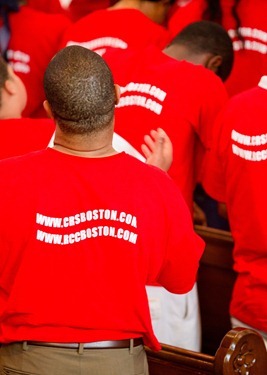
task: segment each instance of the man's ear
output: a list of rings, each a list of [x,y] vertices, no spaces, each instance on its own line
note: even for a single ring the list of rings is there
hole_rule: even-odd
[[[222,62],[222,56],[218,55],[216,55],[211,57],[210,57],[207,62],[205,66],[209,69],[217,73],[219,67],[221,66]]]
[[[48,117],[49,118],[54,119],[54,116],[53,116],[51,108],[49,103],[46,99],[43,103],[43,106]]]
[[[4,84],[4,88],[10,95],[14,95],[16,92],[16,86],[14,81],[11,80],[13,79],[7,79]]]
[[[115,90],[115,97],[116,97],[115,101],[115,105],[117,105],[119,103],[120,95],[120,86],[116,84],[114,84]]]

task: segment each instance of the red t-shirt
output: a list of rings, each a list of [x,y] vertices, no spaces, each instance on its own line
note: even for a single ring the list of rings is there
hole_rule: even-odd
[[[24,154],[46,148],[48,145],[52,137],[55,130],[55,125],[53,121],[49,119],[37,119],[22,118],[18,119],[0,119],[0,130],[1,134],[0,143],[0,160],[3,159]]]
[[[116,10],[103,9],[92,13],[84,17],[72,25],[66,32],[63,39],[62,47],[73,44],[78,44],[95,51],[102,55],[105,53],[106,48],[113,47],[111,48],[126,49],[129,47],[134,48],[140,48],[152,44],[162,48],[166,46],[170,39],[169,33],[166,29],[152,21],[140,11],[136,9],[114,9]]]
[[[204,187],[209,194],[219,201],[226,202],[230,225],[235,244],[234,251],[234,267],[238,274],[230,309],[232,315],[243,322],[260,330],[267,332],[267,275],[266,271],[267,261],[267,241],[266,222],[267,202],[266,198],[267,184],[266,170],[267,166],[267,138],[266,125],[267,109],[266,105],[267,99],[267,77],[265,77],[264,88],[257,87],[233,97],[218,118],[214,135],[214,142],[207,166],[207,173],[204,179]]]
[[[240,26],[238,30],[242,40],[237,37],[237,23],[233,15],[232,11],[235,0],[220,0],[222,12],[222,25],[228,32],[233,42],[234,52],[234,63],[232,72],[226,82],[226,87],[230,96],[256,86],[262,75],[266,74],[267,58],[267,26],[266,22],[267,4],[266,0],[241,0],[237,7],[237,14],[240,21]],[[185,0],[184,4],[177,8],[169,20],[168,28],[173,38],[184,27],[190,23],[203,19],[204,12],[207,8],[207,0]]]
[[[167,174],[157,168],[149,166],[124,153],[102,158],[86,158],[68,155],[49,148],[16,158],[6,159],[0,162],[0,325],[0,343],[28,340],[56,342],[84,342],[123,339],[143,336],[145,344],[154,349],[161,348],[152,331],[145,285],[156,281],[173,293],[187,293],[195,283],[199,260],[205,244],[194,232],[191,217],[178,189]]]
[[[207,0],[180,0],[174,8],[169,18],[168,23],[168,29],[171,34],[172,39],[185,27],[189,24],[203,19],[203,14],[207,7]]]
[[[262,75],[266,74],[267,70],[267,25],[266,21],[267,7],[267,2],[264,0],[241,0],[237,7],[237,11],[241,24],[239,31],[242,37],[242,42],[238,39],[236,34],[237,26],[235,21],[231,13],[231,5],[234,0],[221,0],[223,9],[223,26],[225,27],[232,39],[235,52],[235,57],[233,69],[229,78],[226,82],[226,86],[228,91],[231,96],[240,92],[256,86]]]
[[[23,113],[24,117],[45,117],[45,113],[43,109],[43,102],[45,98],[43,87],[43,77],[46,68],[51,59],[58,50],[63,31],[71,24],[70,20],[66,17],[60,14],[49,14],[38,11],[27,6],[22,6],[19,12],[10,14],[11,37],[7,53],[8,59],[12,66],[15,72],[22,80],[25,84],[28,96],[28,100],[26,108]]]
[[[51,13],[63,13],[69,17],[70,17],[73,22],[75,22],[86,15],[96,10],[101,9],[107,8],[117,1],[115,0],[96,0],[98,1],[92,0],[72,0],[67,8],[63,8],[59,0],[27,0],[27,4],[33,8],[44,12]]]
[[[160,127],[164,129],[171,139],[174,148],[173,163],[169,171],[170,175],[179,186],[188,205],[192,210],[193,191],[197,174],[201,168],[202,152],[209,146],[211,131],[215,117],[227,99],[226,90],[220,79],[212,72],[201,66],[194,65],[187,62],[180,62],[168,56],[158,49],[152,47],[138,52],[132,51],[108,52],[105,57],[114,75],[115,82],[121,86],[121,98],[115,113],[115,131],[141,152],[141,146],[145,134],[149,134],[150,130]],[[195,165],[195,147],[201,153],[197,153],[198,159]]]
[[[37,10],[49,13],[65,13],[65,10],[62,8],[60,0],[27,0],[27,5]]]
[[[92,0],[72,0],[68,8],[68,9],[70,13],[72,21],[76,21],[88,14],[99,9],[101,9],[108,8],[111,4],[115,2],[116,1],[108,0],[96,0],[98,1]]]

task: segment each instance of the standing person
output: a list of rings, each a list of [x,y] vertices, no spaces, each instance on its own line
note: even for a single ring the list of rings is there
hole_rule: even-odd
[[[232,39],[235,53],[235,59],[232,73],[226,83],[226,88],[231,96],[251,88],[256,87],[262,75],[266,74],[267,56],[267,26],[266,22],[267,2],[263,0],[236,0],[230,10],[227,0],[221,0],[223,15],[222,24],[228,32]]]
[[[105,58],[112,70],[116,81],[121,85],[121,99],[116,108],[116,120],[115,131],[132,145],[140,153],[143,135],[148,133],[152,127],[161,127],[167,132],[173,144],[173,163],[170,169],[169,173],[181,190],[188,206],[193,214],[193,192],[197,181],[201,181],[202,162],[205,151],[210,145],[210,136],[213,124],[218,113],[224,105],[228,98],[223,82],[215,73],[221,74],[223,79],[227,78],[232,66],[233,53],[231,41],[225,30],[216,23],[202,23],[194,25],[182,35],[178,35],[164,51],[151,47],[138,51],[110,51],[105,54]],[[201,332],[197,291],[196,287],[186,295],[178,296],[167,292],[159,286],[147,286],[150,303],[153,327],[160,342],[182,347],[187,349],[199,351],[201,347]],[[186,61],[177,61],[188,57],[195,61],[195,65]]]
[[[166,46],[170,39],[169,32],[161,25],[166,20],[168,12],[174,0],[120,0],[107,9],[96,11],[89,14],[73,24],[65,33],[63,39],[62,46],[77,44],[90,49],[102,55],[105,53],[107,48],[125,49],[130,48],[141,48],[152,44],[162,48]]]
[[[6,159],[0,162],[1,179],[0,186],[0,296],[1,300],[0,325],[0,369],[43,374],[79,374],[83,372],[95,374],[148,374],[144,344],[157,351],[161,347],[153,334],[144,284],[156,281],[173,293],[186,293],[194,286],[200,257],[204,246],[203,242],[194,232],[190,214],[176,186],[168,176],[157,168],[147,165],[123,153],[116,153],[112,146],[114,119],[114,108],[119,99],[119,91],[106,64],[98,54],[79,46],[71,46],[62,50],[52,59],[46,71],[44,81],[46,96],[45,109],[56,121],[56,133],[54,147],[17,158]]]
[[[25,86],[20,78],[16,75],[11,67],[0,56],[0,129],[1,133],[0,144],[0,159],[19,155],[33,151],[46,148],[52,136],[55,129],[54,122],[50,119],[37,119],[23,118],[22,114],[27,102],[27,94]]]
[[[230,73],[233,61],[233,51],[231,41],[224,29],[215,23],[203,21],[192,25],[179,35],[162,51],[154,47],[137,50],[119,51],[110,51],[106,54],[105,58],[121,88],[121,96],[120,101],[116,108],[116,132],[140,151],[144,134],[148,134],[151,128],[164,128],[171,139],[174,149],[174,159],[169,174],[179,186],[190,209],[192,210],[195,179],[197,172],[201,167],[202,151],[209,147],[211,137],[210,135],[213,123],[218,113],[228,99],[227,93],[222,81],[226,79]],[[197,164],[200,167],[194,168],[194,150],[197,146],[199,150]]]
[[[225,82],[231,73],[234,59],[233,45],[231,39],[225,30],[217,23],[209,21],[198,21],[188,24],[176,37],[176,42],[175,46],[176,52],[176,56],[181,60],[185,60],[195,64],[201,65],[213,71]],[[194,193],[194,220],[198,220],[198,215],[196,211],[196,203],[205,215],[204,225],[225,230],[229,230],[229,225],[228,220],[222,217],[218,213],[218,203],[206,194],[201,185],[201,176],[200,174]],[[201,169],[201,166],[197,166],[196,170]],[[195,158],[198,160],[198,156]]]
[[[185,2],[184,6],[180,7],[173,13],[168,22],[168,28],[172,36],[176,35],[186,24],[202,19],[206,19],[220,23],[228,32],[232,40],[235,53],[235,59],[233,69],[226,83],[227,90],[231,96],[248,89],[256,86],[262,75],[266,74],[267,54],[267,46],[266,37],[267,29],[266,22],[267,2],[264,0],[190,0]]]
[[[48,63],[59,48],[63,32],[72,22],[62,14],[48,14],[36,10],[26,5],[19,5],[19,0],[0,0],[1,19],[5,21],[5,25],[9,32],[10,36],[7,41],[5,49],[2,48],[2,55],[6,56],[7,60],[11,65],[15,73],[21,78],[25,85],[28,96],[28,100],[27,105],[23,113],[23,117],[45,117],[45,113],[43,109],[44,93],[42,85],[44,71]],[[14,2],[18,11],[14,12]]]
[[[203,179],[204,187],[208,193],[220,202],[226,203],[227,210],[231,231],[234,241],[234,268],[237,273],[237,279],[234,288],[230,308],[233,326],[247,326],[260,331],[267,345],[267,305],[266,292],[267,281],[266,272],[267,254],[266,250],[267,246],[266,222],[265,218],[267,207],[266,195],[267,183],[266,179],[267,157],[267,129],[266,125],[267,107],[267,76],[263,76],[258,86],[233,97],[219,116],[214,132],[214,139],[207,166],[207,172]]]

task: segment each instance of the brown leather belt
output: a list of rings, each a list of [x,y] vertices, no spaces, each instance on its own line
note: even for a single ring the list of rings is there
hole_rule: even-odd
[[[133,339],[120,340],[108,341],[91,342],[87,343],[60,343],[42,342],[30,341],[26,341],[27,345],[45,346],[48,347],[63,348],[78,349],[82,346],[83,349],[108,349],[125,348],[129,348],[132,346],[137,347],[135,346],[143,345],[143,341],[142,338],[135,338]],[[132,340],[132,345],[131,343]]]

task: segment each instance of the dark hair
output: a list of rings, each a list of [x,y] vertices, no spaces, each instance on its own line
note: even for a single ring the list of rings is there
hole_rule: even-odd
[[[44,86],[46,97],[49,103],[54,117],[62,131],[66,133],[79,134],[85,134],[99,131],[110,125],[113,119],[115,103],[115,91],[113,79],[110,69],[101,57],[96,53],[81,46],[73,45],[65,48],[58,52],[49,64],[46,70],[44,78]]]
[[[234,55],[232,41],[225,29],[217,23],[209,21],[197,21],[199,22],[194,22],[185,27],[173,40],[171,44],[185,45],[193,54],[210,53],[214,55],[218,55],[222,57],[222,64],[219,66],[217,75],[220,76],[223,81],[229,76],[233,65]]]

